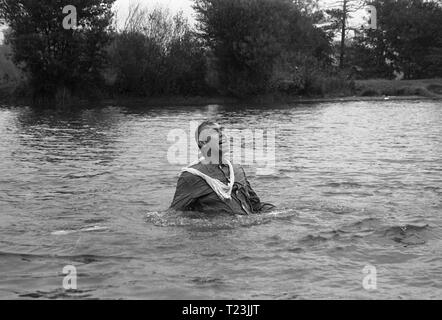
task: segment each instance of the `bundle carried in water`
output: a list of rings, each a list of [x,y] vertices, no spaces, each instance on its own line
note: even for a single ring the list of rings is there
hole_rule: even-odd
[[[199,163],[205,159],[201,158],[200,160],[192,164],[188,167],[182,169],[182,172],[187,172],[200,177],[204,179],[207,183],[214,191],[218,195],[221,200],[231,199],[231,195],[235,179],[233,167],[231,163],[228,159],[222,160],[227,163],[229,167],[229,171],[230,175],[229,183],[227,185],[221,182],[220,180],[212,178],[198,170],[190,167]]]

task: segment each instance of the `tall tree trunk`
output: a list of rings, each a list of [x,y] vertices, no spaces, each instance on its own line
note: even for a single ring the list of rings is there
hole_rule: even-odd
[[[348,0],[344,0],[343,2],[343,6],[342,15],[343,13],[342,20],[341,40],[340,57],[340,67],[341,69],[344,68],[345,50],[346,27],[347,17],[347,4]]]

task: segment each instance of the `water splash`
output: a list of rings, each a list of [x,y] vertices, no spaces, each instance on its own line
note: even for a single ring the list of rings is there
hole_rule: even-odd
[[[60,230],[52,232],[51,235],[60,236],[72,234],[77,233],[88,232],[92,232],[109,230],[109,228],[108,227],[100,226],[92,226],[94,227],[80,228],[82,229],[72,230]]]
[[[270,223],[274,220],[281,219],[286,219],[298,216],[298,213],[292,209],[282,209],[260,214],[248,215],[228,215],[224,214],[210,215],[199,212],[148,212],[146,215],[146,222],[159,227],[188,227],[205,229],[209,230],[218,229],[232,229],[240,227],[248,227]]]

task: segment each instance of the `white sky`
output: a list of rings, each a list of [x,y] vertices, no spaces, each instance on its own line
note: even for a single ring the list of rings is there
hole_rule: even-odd
[[[124,20],[127,15],[130,5],[139,3],[148,7],[153,7],[158,6],[170,8],[173,14],[181,10],[182,10],[187,17],[192,21],[193,11],[192,6],[194,1],[190,0],[117,0],[115,3],[114,8],[117,12],[117,18],[120,23]]]
[[[194,21],[193,16],[194,12],[192,8],[193,0],[117,0],[115,4],[115,8],[118,13],[117,17],[119,22],[123,22],[127,14],[130,4],[135,3],[139,3],[147,6],[148,7],[153,7],[157,5],[170,8],[173,13],[177,12],[182,10],[187,17],[188,17],[190,21]],[[342,3],[342,0],[320,0],[320,6],[327,8],[339,8],[339,4]],[[361,13],[354,14],[354,15],[358,24],[361,20],[361,16],[363,15],[363,9]]]
[[[115,5],[117,9],[127,9],[131,3],[137,3],[144,4],[147,6],[154,6],[158,4],[162,6],[171,8],[174,11],[178,11],[181,9],[187,13],[191,13],[192,11],[191,7],[194,1],[191,0],[116,0]]]
[[[157,5],[170,8],[173,13],[177,12],[182,10],[187,17],[188,17],[190,21],[194,21],[193,16],[193,11],[192,7],[193,3],[193,0],[117,0],[114,7],[117,12],[117,18],[120,24],[124,20],[127,14],[129,6],[133,3],[140,3],[149,7],[153,7]],[[322,6],[329,7],[336,3],[341,1],[335,0],[320,0]],[[0,27],[0,44],[3,40],[3,34]]]

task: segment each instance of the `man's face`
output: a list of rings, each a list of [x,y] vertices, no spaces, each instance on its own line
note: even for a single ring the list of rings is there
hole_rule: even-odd
[[[223,134],[223,128],[219,124],[215,124],[206,127],[202,130],[199,137],[199,141],[205,142],[204,148],[207,153],[208,150],[212,151],[209,153],[218,153],[223,151],[223,148],[226,144],[226,138]]]

